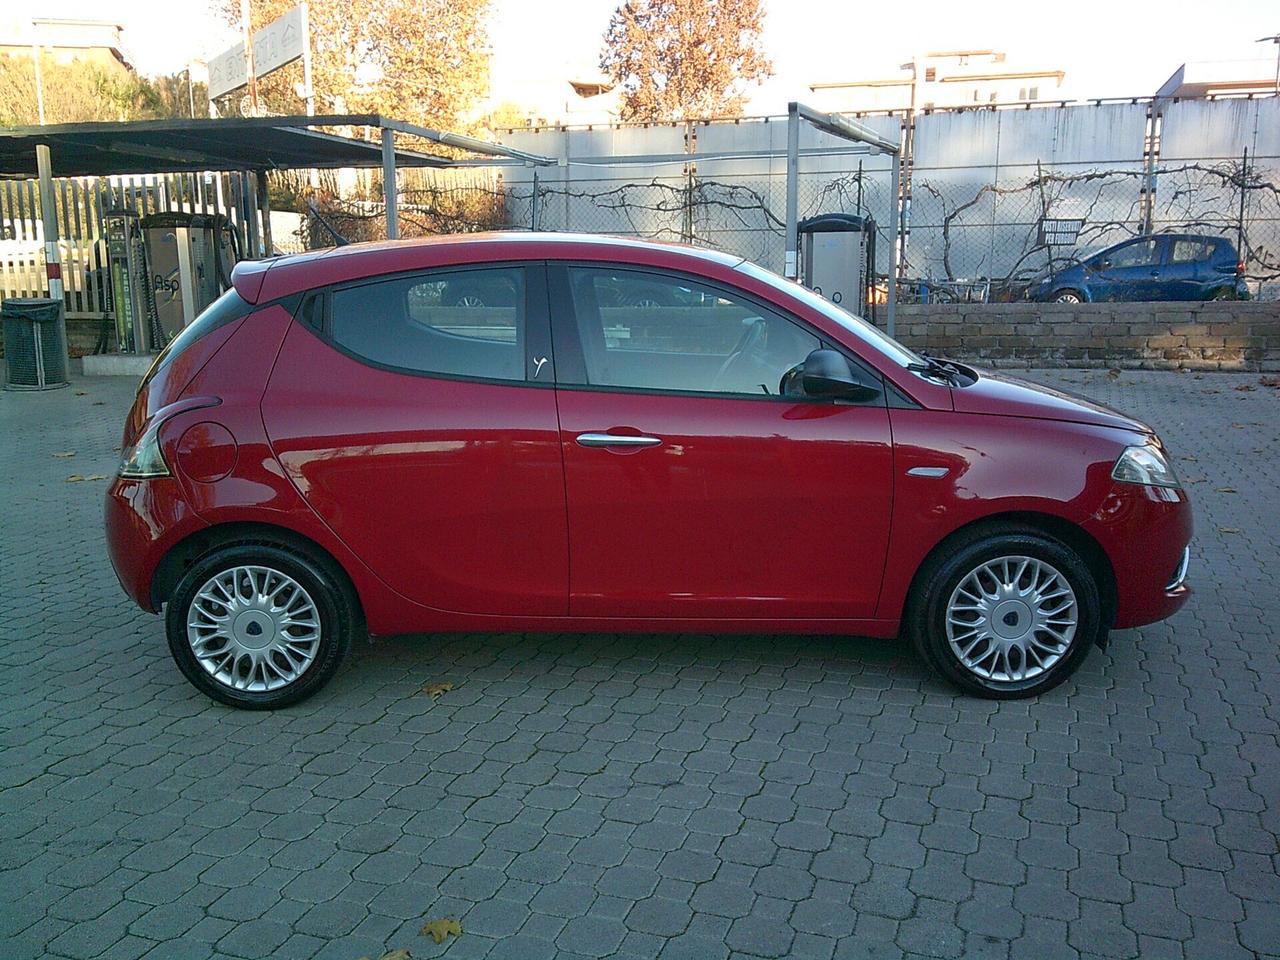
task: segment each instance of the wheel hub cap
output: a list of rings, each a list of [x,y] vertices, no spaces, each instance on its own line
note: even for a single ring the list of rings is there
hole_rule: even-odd
[[[320,639],[320,621],[317,606],[301,584],[278,570],[261,566],[244,566],[227,569],[211,577],[197,592],[188,611],[187,637],[194,655],[203,668],[219,683],[239,691],[264,692],[278,689],[296,681],[315,661]]]
[[[949,645],[962,666],[984,680],[996,683],[1010,683],[1033,679],[1048,670],[1066,654],[1074,637],[1078,620],[1078,605],[1072,586],[1056,568],[1044,561],[1024,556],[1009,556],[985,562],[961,579],[948,602],[946,629]]]

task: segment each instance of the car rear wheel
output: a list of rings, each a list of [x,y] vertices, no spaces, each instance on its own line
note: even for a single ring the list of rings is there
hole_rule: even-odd
[[[908,616],[907,629],[918,651],[948,681],[966,691],[990,698],[1011,699],[1038,695],[1062,682],[1081,665],[1101,627],[1101,606],[1096,582],[1086,563],[1068,546],[1037,531],[1008,528],[966,540],[922,570],[922,584]]]
[[[1083,298],[1078,292],[1070,290],[1060,291],[1053,295],[1052,301],[1057,303],[1076,304],[1083,302]]]
[[[1235,290],[1228,288],[1220,288],[1213,293],[1210,299],[1216,301],[1232,301],[1238,299]]]
[[[248,543],[222,547],[193,564],[179,581],[165,615],[170,650],[179,668],[191,683],[214,700],[244,709],[272,709],[296,703],[313,694],[331,678],[348,652],[360,621],[355,599],[326,565],[302,553],[272,544]]]

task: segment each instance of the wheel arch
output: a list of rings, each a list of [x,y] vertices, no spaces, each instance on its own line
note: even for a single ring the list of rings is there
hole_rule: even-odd
[[[1101,545],[1089,532],[1069,520],[1052,514],[1034,511],[1007,511],[978,518],[952,531],[935,544],[922,560],[915,571],[906,595],[906,609],[910,610],[918,598],[933,566],[944,556],[959,545],[992,533],[1017,528],[1032,530],[1057,540],[1075,551],[1093,574],[1102,606],[1103,637],[1115,619],[1118,602],[1116,577],[1110,559]]]
[[[363,622],[364,613],[360,595],[349,573],[333,554],[311,538],[290,528],[263,522],[228,522],[201,528],[172,546],[157,565],[151,581],[150,598],[154,609],[159,610],[162,604],[169,600],[186,570],[201,558],[218,548],[239,543],[264,543],[296,550],[328,569],[343,590],[348,592]]]

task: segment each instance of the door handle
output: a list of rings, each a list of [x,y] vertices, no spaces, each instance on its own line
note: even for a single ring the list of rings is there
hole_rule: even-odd
[[[661,438],[647,436],[617,435],[606,433],[596,433],[589,432],[576,436],[576,442],[582,447],[648,447],[662,444]]]

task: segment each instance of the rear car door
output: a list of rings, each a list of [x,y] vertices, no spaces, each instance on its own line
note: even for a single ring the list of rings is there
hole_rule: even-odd
[[[1196,300],[1203,299],[1212,248],[1206,241],[1189,238],[1171,238],[1168,248],[1167,261],[1163,268],[1167,296],[1161,299],[1182,300]]]
[[[885,395],[863,405],[805,399],[788,376],[822,340],[813,328],[734,289],[678,274],[593,264],[556,266],[549,267],[571,553],[570,610],[574,616],[644,618],[866,618],[874,615],[887,547],[892,489],[892,446]]]
[[[438,609],[469,613],[564,615],[567,609],[568,566],[564,488],[542,263],[438,269],[364,280],[312,293],[287,335],[262,402],[264,422],[280,464],[316,513],[388,585],[410,599]]]

